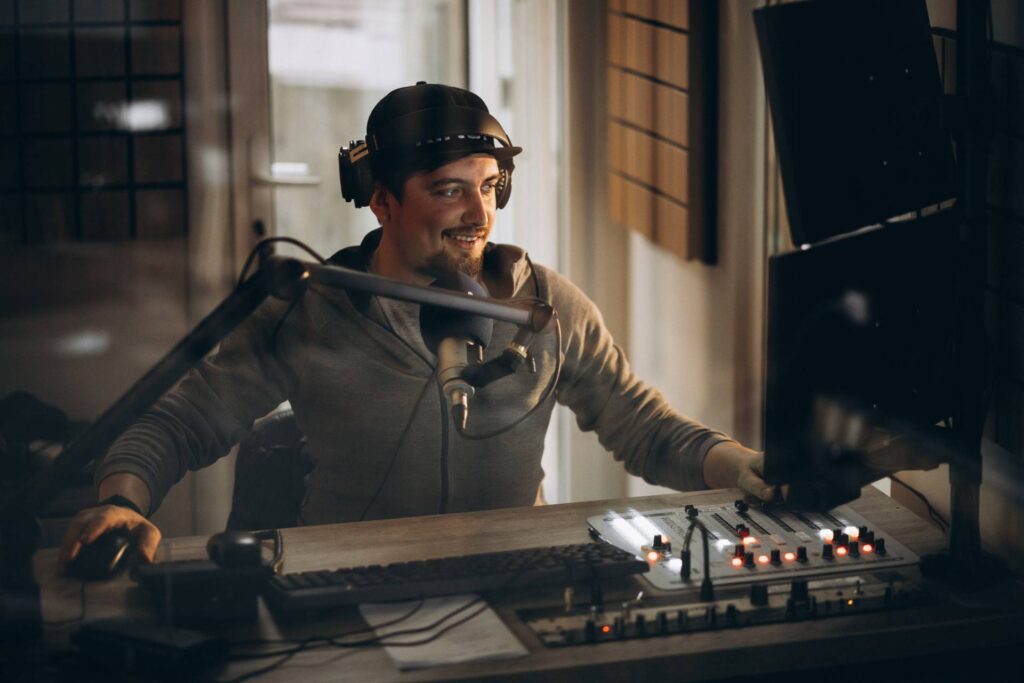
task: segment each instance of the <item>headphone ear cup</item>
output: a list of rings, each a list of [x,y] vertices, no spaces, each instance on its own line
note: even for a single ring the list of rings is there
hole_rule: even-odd
[[[374,180],[365,143],[360,143],[351,149],[343,147],[340,149],[338,158],[340,187],[343,199],[347,202],[353,202],[356,208],[361,208],[369,205],[374,188]]]
[[[509,201],[511,193],[512,169],[504,165],[500,171],[497,189],[496,203],[496,207],[500,209],[504,208]]]

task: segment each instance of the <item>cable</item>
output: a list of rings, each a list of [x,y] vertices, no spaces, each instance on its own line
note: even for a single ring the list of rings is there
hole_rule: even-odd
[[[479,608],[465,616],[449,624],[427,637],[418,640],[394,643],[387,642],[387,638],[431,631],[452,618],[478,604],[484,601],[478,596],[473,599],[424,626],[398,631],[356,641],[339,641],[340,636],[331,638],[314,637],[300,642],[296,647],[281,651],[229,657],[229,661],[280,656],[281,659],[265,667],[251,671],[221,683],[240,683],[277,669],[285,664],[301,652],[330,646],[338,648],[357,648],[382,646],[393,647],[407,647],[423,645],[432,642],[453,629],[473,619],[489,607],[486,603],[480,604]],[[409,613],[389,622],[373,627],[350,631],[348,635],[363,631],[385,627],[410,618],[423,604],[422,597],[416,607]]]
[[[479,614],[488,607],[480,595],[471,600],[430,623],[422,626],[392,632],[357,641],[340,641],[336,639],[330,641],[332,645],[339,647],[362,647],[383,645],[390,647],[397,646],[401,647],[419,645],[431,642],[447,631]],[[450,619],[478,604],[480,604],[480,608],[471,613],[471,615],[451,624],[429,637],[421,640],[396,643],[385,642],[390,638],[427,632],[431,631]]]
[[[299,639],[260,639],[232,641],[230,646],[256,646],[286,644],[300,644],[318,640],[329,641],[350,636],[380,628],[391,626],[411,617],[419,611],[425,602],[425,598],[420,598],[415,606],[407,613],[388,622],[381,623],[375,627],[368,626],[355,629],[329,636],[311,636]],[[273,656],[280,653],[263,653],[262,656]]]
[[[456,432],[468,440],[485,440],[501,435],[517,426],[534,414],[550,397],[558,383],[562,369],[562,335],[560,323],[557,316],[557,312],[553,312],[552,318],[555,322],[556,334],[555,369],[548,384],[540,398],[528,411],[511,423],[496,430],[481,434],[462,431],[456,423]],[[532,299],[538,302],[539,299]]]
[[[300,248],[310,255],[322,264],[328,262],[321,255],[312,248],[301,241],[294,238],[282,236],[276,236],[263,239],[258,242],[249,253],[240,273],[239,278],[236,284],[236,289],[244,282],[252,263],[258,254],[262,251],[264,247],[270,244],[279,242],[291,244]]]
[[[390,476],[402,446],[409,432],[419,407],[428,388],[434,381],[434,377],[432,374],[424,384],[416,400],[412,411],[399,438],[398,443],[393,452],[387,469],[376,490],[370,500],[364,508],[357,521],[364,521],[366,515],[378,498]]]
[[[927,509],[930,518],[939,528],[944,535],[948,530],[949,524],[935,509],[924,495],[919,491],[901,479],[891,474],[889,478],[905,488],[923,502]]]
[[[393,632],[356,641],[344,641],[340,639],[353,635],[394,625],[410,618],[423,606],[425,601],[422,596],[411,611],[393,620],[374,626],[355,629],[332,637],[315,636],[296,641],[286,639],[237,641],[230,644],[236,646],[296,643],[294,647],[272,652],[239,654],[229,657],[229,661],[240,661],[280,656],[280,660],[262,668],[246,673],[221,683],[240,683],[277,669],[285,664],[301,652],[330,646],[343,649],[384,646],[389,647],[408,647],[428,644],[460,625],[466,623],[486,610],[488,606],[480,595],[429,623],[423,626]],[[417,640],[397,643],[388,641],[389,638],[431,631],[442,624],[479,603],[479,608],[427,637]],[[508,579],[498,590],[503,590],[512,586],[525,573],[524,569]]]
[[[704,525],[694,517],[691,520],[684,539],[684,561],[688,566],[693,532],[695,528],[700,528],[702,537],[703,561],[702,563],[704,576],[702,580],[700,598],[704,601],[710,601],[714,600],[714,596],[713,587],[711,579],[708,531]]]

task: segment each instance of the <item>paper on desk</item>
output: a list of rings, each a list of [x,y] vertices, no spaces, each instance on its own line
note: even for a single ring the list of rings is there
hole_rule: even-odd
[[[516,638],[489,605],[482,601],[468,604],[478,599],[478,595],[461,595],[428,599],[408,618],[388,626],[377,626],[394,621],[412,612],[420,601],[360,605],[361,614],[378,636],[437,624],[428,630],[389,638],[385,649],[400,671],[461,662],[511,658],[527,655],[527,650]],[[425,640],[483,608],[480,612],[468,620],[443,633],[440,637],[422,645],[396,646],[392,644]]]

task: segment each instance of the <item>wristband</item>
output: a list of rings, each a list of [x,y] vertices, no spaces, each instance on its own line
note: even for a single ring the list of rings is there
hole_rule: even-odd
[[[129,499],[119,494],[115,494],[99,502],[98,505],[113,505],[127,508],[132,510],[144,517],[146,516],[138,506]]]

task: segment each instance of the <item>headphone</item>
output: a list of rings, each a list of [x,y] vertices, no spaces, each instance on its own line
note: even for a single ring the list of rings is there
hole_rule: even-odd
[[[346,202],[354,202],[356,208],[368,206],[375,186],[375,181],[371,166],[371,159],[380,155],[429,154],[435,150],[442,153],[449,147],[458,151],[460,144],[467,150],[467,154],[495,152],[499,168],[499,177],[495,186],[496,206],[500,209],[505,207],[511,195],[511,176],[514,166],[512,155],[517,152],[501,125],[486,111],[471,107],[450,106],[420,110],[395,118],[380,129],[367,135],[367,140],[350,141],[349,145],[341,147],[338,158],[341,193]],[[473,148],[474,142],[485,143],[494,141],[500,143],[500,147],[487,148],[480,144]]]
[[[215,534],[208,539],[207,550],[209,558],[223,569],[239,569],[249,567],[270,567],[276,574],[282,565],[284,549],[282,535],[278,529],[251,532],[245,531],[229,530]],[[268,564],[262,558],[262,540],[274,540],[274,557]]]

